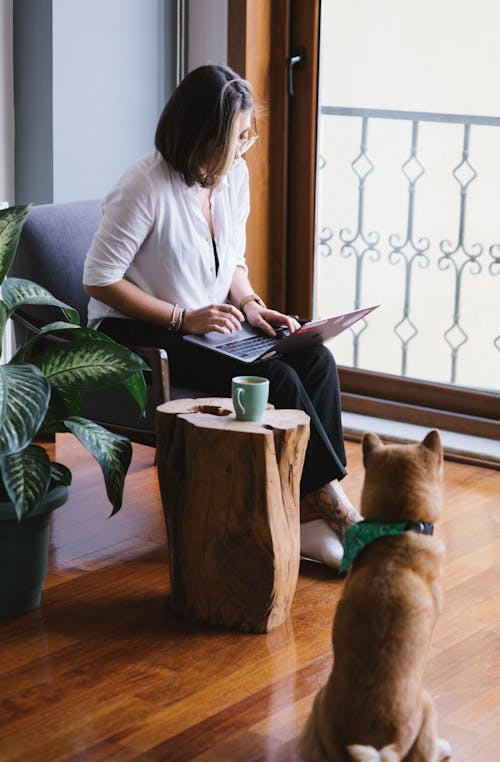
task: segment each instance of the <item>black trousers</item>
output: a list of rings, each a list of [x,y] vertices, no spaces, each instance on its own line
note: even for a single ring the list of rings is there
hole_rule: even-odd
[[[231,379],[237,375],[258,375],[268,378],[270,382],[269,401],[278,409],[301,409],[310,416],[310,438],[307,449],[301,482],[301,498],[334,479],[342,479],[346,474],[346,461],[343,438],[338,375],[335,361],[330,351],[321,345],[276,359],[249,365],[183,341],[180,335],[168,332],[165,328],[127,319],[108,318],[102,321],[99,329],[120,343],[162,347],[168,352],[172,385],[199,389],[215,396],[231,397]]]

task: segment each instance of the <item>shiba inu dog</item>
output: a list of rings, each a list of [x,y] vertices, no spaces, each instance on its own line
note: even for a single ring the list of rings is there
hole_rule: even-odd
[[[433,700],[421,683],[434,627],[442,605],[440,573],[444,552],[442,544],[431,532],[441,510],[442,447],[438,432],[433,429],[420,444],[401,445],[397,444],[384,445],[377,435],[364,434],[363,454],[366,471],[360,509],[365,520],[346,531],[344,566],[352,565],[334,618],[333,633],[334,664],[327,683],[317,694],[302,737],[302,751],[307,762],[440,762],[451,757],[451,748],[447,742],[437,737]]]

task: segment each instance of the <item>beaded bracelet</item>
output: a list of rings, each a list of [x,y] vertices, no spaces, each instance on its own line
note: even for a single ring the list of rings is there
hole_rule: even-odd
[[[186,308],[182,308],[176,304],[173,308],[169,324],[167,329],[172,332],[180,332],[183,326],[186,310]],[[176,319],[176,311],[180,309],[180,313],[178,321]]]

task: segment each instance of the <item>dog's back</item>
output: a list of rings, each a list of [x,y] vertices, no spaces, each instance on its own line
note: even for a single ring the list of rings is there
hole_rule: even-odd
[[[303,737],[303,749],[308,762],[380,760],[424,759],[428,762],[446,758],[439,755],[433,722],[432,704],[422,688],[422,677],[433,630],[441,605],[439,577],[443,553],[442,545],[436,538],[410,531],[398,535],[380,537],[363,548],[355,560],[345,584],[344,592],[336,613],[333,632],[334,664],[329,680],[317,697]],[[440,511],[439,489],[442,452],[437,433],[432,433],[421,445],[384,447],[378,438],[367,435],[364,441],[366,475],[362,504],[363,516],[385,522],[415,521],[433,522]],[[425,736],[428,756],[411,756],[419,738]],[[392,487],[395,471],[399,481]],[[423,478],[427,483],[423,489],[420,482]]]

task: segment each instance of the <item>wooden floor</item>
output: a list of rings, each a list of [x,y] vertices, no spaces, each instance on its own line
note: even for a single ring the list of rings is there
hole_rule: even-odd
[[[344,584],[326,568],[303,563],[290,621],[268,635],[249,635],[196,628],[174,621],[170,614],[165,532],[151,449],[136,447],[121,513],[110,519],[97,466],[68,435],[58,438],[57,458],[75,469],[70,502],[54,514],[49,574],[41,609],[14,620],[0,622],[0,762],[53,762],[75,760],[122,762],[133,760],[181,762],[188,759],[209,762],[298,761],[297,738],[317,690],[325,681],[331,666],[330,632],[332,616]],[[445,463],[445,513],[437,531],[447,545],[448,559],[444,577],[445,609],[436,630],[425,680],[436,700],[441,734],[453,744],[456,762],[497,762],[500,758],[500,572],[499,567],[500,473],[482,468]],[[358,500],[363,475],[359,445],[348,444],[349,475],[344,483],[351,497]]]

